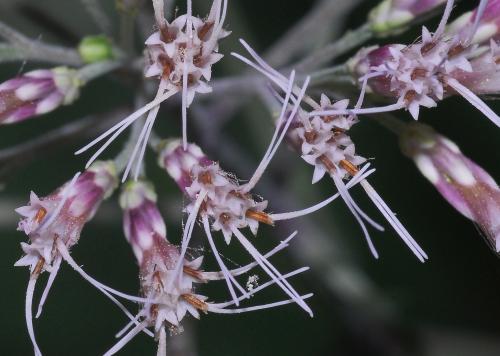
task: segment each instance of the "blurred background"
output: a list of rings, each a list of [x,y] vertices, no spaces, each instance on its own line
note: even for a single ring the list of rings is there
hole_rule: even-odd
[[[295,305],[237,316],[203,315],[200,321],[186,318],[184,334],[169,338],[170,355],[372,355],[479,356],[500,355],[500,260],[489,248],[474,225],[452,209],[399,151],[397,137],[366,118],[351,133],[359,153],[373,159],[377,172],[369,179],[431,258],[423,265],[416,259],[389,227],[385,233],[372,232],[381,259],[372,258],[358,225],[340,200],[311,216],[275,228],[263,227],[254,242],[260,251],[266,251],[297,228],[300,234],[288,249],[272,260],[281,272],[311,265],[311,270],[292,279],[298,291],[315,293],[310,303],[316,315],[311,319]],[[24,301],[28,270],[12,266],[22,253],[19,244],[26,237],[16,230],[18,218],[13,209],[26,203],[32,190],[44,197],[82,169],[87,157],[72,155],[77,148],[132,109],[139,77],[118,72],[89,83],[76,103],[38,119],[0,128],[0,232],[2,240],[0,255],[1,302],[0,355],[31,355],[32,351],[24,320]],[[357,0],[301,1],[256,0],[231,2],[226,26],[233,34],[221,44],[221,52],[228,55],[215,67],[215,79],[244,72],[246,68],[228,54],[232,51],[243,52],[237,38],[245,38],[260,54],[268,51],[300,20],[323,3],[334,3],[327,20],[318,25],[316,35],[309,38],[311,51],[339,37],[345,31],[362,25],[370,8],[378,2]],[[114,305],[64,264],[41,317],[35,324],[39,345],[46,355],[99,355],[115,344],[114,334],[128,321]],[[245,179],[251,176],[273,132],[270,113],[257,96],[247,92],[217,95],[217,86],[212,96],[201,97],[190,111],[190,137],[226,169]],[[72,255],[88,273],[105,283],[133,295],[138,291],[137,265],[121,229],[121,216],[116,194],[103,205],[95,219],[88,223]],[[75,46],[83,36],[100,32],[80,0],[0,0],[0,20],[31,37],[66,46]],[[465,153],[498,180],[500,176],[498,129],[464,100],[452,97],[435,109],[422,111],[421,120],[458,144]],[[310,182],[313,171],[284,146],[257,191],[269,200],[272,211],[300,209],[331,195],[335,190],[327,179],[313,186]],[[183,198],[173,183],[156,165],[154,152],[147,153],[147,174],[157,187],[171,242],[180,242]],[[175,100],[162,108],[156,132],[166,138],[180,135],[180,108]],[[52,131],[81,119],[84,124],[69,135],[12,156],[9,148],[49,136]],[[157,343],[140,334],[121,351],[120,355],[154,355]],[[0,83],[30,69],[47,66],[28,61],[0,64]],[[250,260],[240,248],[220,245],[223,255],[241,266]],[[224,283],[202,287],[199,292],[216,300],[227,299]],[[113,0],[100,0],[116,32],[119,24]],[[418,25],[395,39],[373,40],[369,43],[395,41],[410,42],[419,35]],[[382,220],[363,193],[355,189],[353,194],[370,215]],[[281,300],[285,296],[276,288],[254,299],[253,303]],[[196,14],[205,14],[210,2],[193,1]],[[476,2],[461,2],[454,16],[474,6]],[[136,53],[142,52],[142,36],[137,28]],[[203,246],[201,229],[197,227],[195,245]],[[118,141],[107,154],[110,158],[122,147]],[[207,271],[217,267],[207,252]],[[237,96],[245,96],[243,105],[233,108]],[[500,106],[493,97],[488,103],[499,113]],[[147,33],[153,31],[146,20],[141,22]],[[151,14],[150,3],[146,0],[144,14]],[[407,113],[396,114],[403,120],[410,120]],[[438,18],[430,18],[428,24],[435,27]],[[185,4],[179,0],[179,12],[183,13]]]

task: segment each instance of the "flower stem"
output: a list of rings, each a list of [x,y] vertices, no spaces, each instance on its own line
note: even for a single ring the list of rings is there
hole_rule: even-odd
[[[38,40],[33,40],[27,37],[4,23],[0,21],[0,36],[10,43],[11,47],[5,44],[0,44],[0,61],[15,60],[31,60],[52,63],[64,64],[74,66],[80,66],[82,63],[80,56],[75,49],[52,45],[44,43]],[[13,53],[9,52],[13,49]]]
[[[106,74],[115,70],[123,65],[123,61],[101,61],[103,62],[98,62],[82,67],[79,71],[79,76],[81,80],[85,83],[95,79]]]
[[[348,32],[340,39],[314,52],[296,65],[296,70],[299,72],[306,72],[319,67],[342,55],[359,46],[373,37],[373,32],[368,24],[365,24],[360,27],[352,31]]]

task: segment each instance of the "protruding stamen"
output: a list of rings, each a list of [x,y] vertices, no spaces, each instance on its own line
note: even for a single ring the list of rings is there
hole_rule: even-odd
[[[184,300],[193,306],[197,309],[203,311],[204,313],[208,313],[208,304],[191,294],[183,294],[182,297]]]
[[[326,167],[329,173],[334,173],[336,170],[336,168],[334,164],[327,156],[323,155],[322,154],[319,158],[318,156],[319,161]]]
[[[35,278],[39,276],[42,271],[45,264],[45,259],[42,257],[40,257],[40,258],[35,266],[31,275],[32,278]]]
[[[339,165],[348,172],[351,176],[355,176],[359,171],[358,166],[357,168],[354,164],[347,160],[344,159],[339,162]]]
[[[204,283],[208,282],[204,279],[203,280],[202,274],[203,272],[192,268],[187,266],[183,266],[183,272],[188,275],[196,279],[200,282]]]
[[[274,226],[274,222],[270,216],[267,213],[259,211],[251,210],[247,210],[246,213],[246,217],[257,221],[271,226]]]

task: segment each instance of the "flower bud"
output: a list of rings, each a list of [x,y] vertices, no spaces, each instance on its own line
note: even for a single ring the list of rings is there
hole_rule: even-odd
[[[196,166],[208,167],[214,164],[202,151],[196,144],[188,144],[186,151],[183,148],[180,140],[172,140],[170,141],[166,141],[162,150],[159,156],[159,162],[160,167],[166,169],[168,173],[176,182],[181,190],[187,194],[186,189],[192,185],[192,169]]]
[[[442,4],[446,3],[446,0],[384,0],[370,12],[369,21],[373,31],[378,34],[383,34],[401,28],[409,23],[417,17],[430,11]]]
[[[498,39],[500,32],[500,0],[489,0],[482,16],[480,20],[476,31],[472,40],[473,43],[482,43],[492,39]],[[468,12],[462,15],[449,25],[446,32],[451,35],[455,35],[457,34],[463,37],[469,36],[470,31],[472,28],[476,19],[477,13],[477,7],[474,11]]]
[[[168,268],[173,269],[179,254],[177,248],[169,244],[166,237],[166,226],[164,221],[156,204],[157,196],[152,185],[144,181],[130,181],[124,188],[120,197],[120,205],[123,210],[123,226],[125,235],[132,248],[140,266],[151,260],[155,253],[160,253],[167,262]]]
[[[394,61],[394,50],[398,51],[405,47],[405,46],[397,44],[392,44],[379,47],[374,46],[363,48],[353,57],[347,62],[349,70],[356,79],[360,78],[370,73],[372,67],[377,67],[389,62]],[[377,94],[389,97],[397,97],[397,92],[394,91],[391,85],[391,78],[387,76],[378,76],[370,79],[368,82],[370,90]]]
[[[0,124],[6,124],[15,123],[40,115],[50,112],[62,105],[66,105],[70,104],[77,99],[81,83],[76,71],[65,67],[60,67],[50,70],[38,70],[27,73],[17,78],[6,81],[0,85]]]
[[[488,241],[496,252],[500,252],[500,190],[497,184],[489,174],[463,154],[455,143],[437,133],[428,126],[413,122],[404,132],[401,136],[401,146],[404,154],[413,159],[421,172],[436,188],[451,205],[463,215],[476,223],[484,233]]]
[[[84,63],[93,63],[113,59],[113,49],[112,44],[109,38],[102,35],[96,36],[88,36],[83,39],[80,43],[78,47],[78,51]]]

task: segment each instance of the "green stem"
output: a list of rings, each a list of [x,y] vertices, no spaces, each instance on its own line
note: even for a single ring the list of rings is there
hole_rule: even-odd
[[[76,50],[69,48],[47,44],[37,40],[32,40],[4,23],[0,22],[0,36],[10,43],[12,47],[7,47],[6,43],[0,47],[1,52],[4,56],[0,57],[0,61],[25,60],[34,60],[44,62],[55,63],[76,66],[80,66],[82,63],[80,56]],[[14,53],[7,53],[11,48]]]
[[[340,39],[316,51],[304,59],[295,66],[296,70],[300,72],[308,72],[323,65],[361,45],[373,37],[373,33],[369,25],[366,24],[352,31],[348,32]]]
[[[115,70],[123,65],[123,62],[119,61],[101,61],[103,62],[98,62],[91,64],[85,66],[78,71],[80,79],[85,83],[93,80],[97,78]]]

